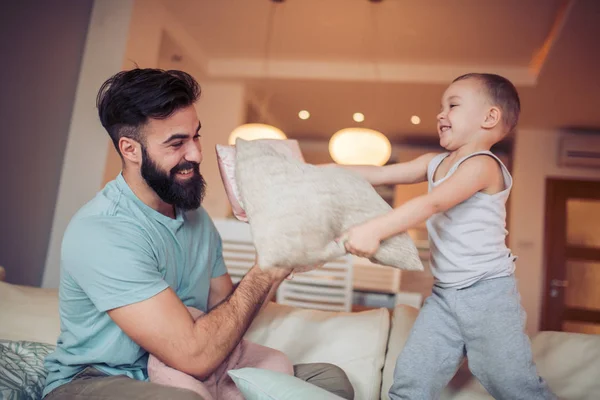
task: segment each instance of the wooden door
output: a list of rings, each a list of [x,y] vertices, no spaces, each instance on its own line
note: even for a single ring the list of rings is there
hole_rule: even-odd
[[[548,179],[546,183],[545,263],[545,282],[541,326],[541,330],[550,330],[600,334],[600,182]]]

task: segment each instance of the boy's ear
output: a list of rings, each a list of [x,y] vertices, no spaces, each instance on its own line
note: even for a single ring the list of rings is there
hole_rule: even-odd
[[[142,159],[141,158],[141,149],[140,144],[136,141],[130,138],[124,137],[119,138],[119,149],[124,159],[126,159],[134,163],[141,163]]]
[[[483,127],[487,129],[491,129],[493,128],[501,122],[501,112],[499,108],[497,107],[491,107],[486,114],[482,126]]]

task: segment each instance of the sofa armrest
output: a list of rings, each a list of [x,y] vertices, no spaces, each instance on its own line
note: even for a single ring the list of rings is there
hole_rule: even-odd
[[[413,307],[401,304],[395,307],[392,316],[391,327],[382,377],[382,381],[381,400],[389,400],[388,393],[393,381],[393,377],[396,361],[407,340],[413,325],[418,315],[419,310]]]

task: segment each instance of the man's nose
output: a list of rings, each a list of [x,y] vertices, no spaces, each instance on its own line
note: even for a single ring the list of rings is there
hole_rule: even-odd
[[[202,161],[203,157],[202,152],[202,148],[200,144],[201,143],[191,142],[189,146],[185,155],[185,159],[188,161],[193,162],[200,164]]]

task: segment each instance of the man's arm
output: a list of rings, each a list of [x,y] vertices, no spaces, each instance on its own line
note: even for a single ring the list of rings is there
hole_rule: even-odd
[[[108,311],[109,315],[122,330],[135,342],[169,366],[201,379],[208,377],[223,361],[240,341],[256,314],[265,301],[273,285],[277,284],[289,274],[288,270],[278,268],[267,271],[263,271],[255,265],[242,280],[235,291],[224,301],[194,322],[187,309],[173,291],[169,288],[149,299]]]
[[[428,165],[431,160],[437,154],[429,153],[407,162],[394,164],[382,167],[365,165],[337,165],[340,167],[357,173],[367,180],[373,186],[393,184],[409,184],[422,182],[427,180],[427,171]]]

